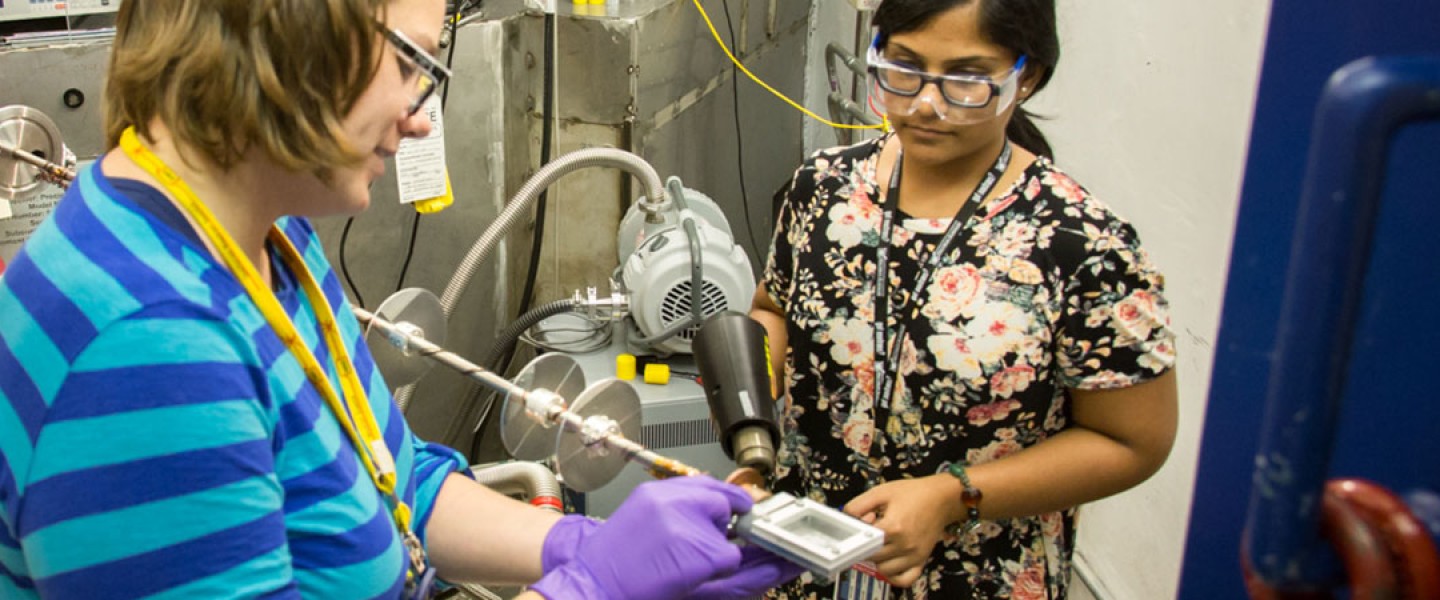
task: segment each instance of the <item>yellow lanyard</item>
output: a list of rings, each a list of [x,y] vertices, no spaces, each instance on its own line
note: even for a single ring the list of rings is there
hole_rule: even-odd
[[[277,226],[272,226],[267,238],[279,252],[283,262],[300,281],[329,348],[344,394],[343,400],[336,392],[319,361],[304,342],[290,318],[249,259],[188,185],[157,156],[142,144],[131,126],[121,135],[120,146],[130,159],[161,183],[199,227],[230,271],[238,280],[287,348],[300,363],[308,379],[321,395],[350,439],[372,481],[391,505],[392,517],[408,550],[410,565],[407,580],[424,571],[425,559],[423,548],[411,529],[411,510],[396,494],[395,460],[385,443],[361,382],[346,349],[333,313],[317,282],[294,245]]]

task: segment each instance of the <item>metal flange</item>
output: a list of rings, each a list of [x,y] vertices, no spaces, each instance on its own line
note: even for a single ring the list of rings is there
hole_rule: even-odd
[[[501,415],[501,437],[508,452],[515,458],[521,460],[542,460],[553,456],[557,449],[561,428],[550,424],[543,424],[526,414],[525,401],[507,397]],[[553,392],[561,398],[576,398],[586,389],[586,378],[578,363],[568,355],[550,353],[538,357],[525,366],[513,381],[518,386],[527,390],[545,389]]]
[[[571,411],[585,421],[582,431],[565,431],[561,434],[557,452],[557,466],[566,486],[580,492],[588,492],[602,487],[620,473],[629,458],[625,452],[605,445],[602,436],[618,433],[628,440],[638,440],[641,429],[641,406],[638,394],[630,383],[610,377],[587,388],[573,404]]]
[[[431,292],[422,288],[407,288],[389,296],[375,311],[376,316],[392,323],[405,334],[392,339],[372,323],[365,328],[365,340],[386,383],[392,390],[419,380],[436,363],[415,351],[407,336],[417,337],[443,347],[446,337],[446,320],[439,299]]]

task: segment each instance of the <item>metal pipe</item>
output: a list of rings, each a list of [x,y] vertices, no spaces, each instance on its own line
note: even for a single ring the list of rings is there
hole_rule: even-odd
[[[362,308],[352,307],[353,312],[361,324],[377,328],[391,341],[402,340],[404,345],[400,347],[441,363],[459,372],[466,377],[473,379],[502,393],[526,396],[530,393],[502,377],[475,364],[454,353],[434,344],[423,338],[412,335],[409,331]]]
[[[857,57],[868,47],[869,40],[871,15],[869,11],[859,9],[856,16],[855,33],[853,51],[853,55]],[[863,72],[857,72],[852,75],[851,99],[857,103],[861,101],[860,90],[860,83],[867,75]]]
[[[831,89],[837,92],[841,91],[838,80],[834,75],[834,65],[832,61],[837,60],[857,77],[868,77],[867,65],[854,53],[833,42],[826,45],[826,58],[827,70],[832,74]]]
[[[838,113],[837,118],[841,115],[848,116],[859,123],[867,125],[878,125],[883,122],[879,117],[869,112],[863,107],[851,100],[838,93],[831,93],[828,98],[833,113]]]
[[[523,401],[528,415],[544,424],[561,426],[565,431],[581,436],[587,445],[598,444],[623,454],[626,459],[641,465],[657,478],[698,475],[704,472],[676,460],[658,454],[627,438],[615,428],[601,425],[609,419],[587,419],[569,410],[566,401],[552,391],[543,389],[527,390],[475,364],[420,337],[412,335],[409,330],[358,307],[351,307],[354,314],[363,325],[379,329],[385,338],[399,347],[444,364],[466,376],[509,396],[511,401]]]
[[[866,61],[859,59],[860,46],[862,39],[858,19],[863,18],[863,13],[857,19],[857,48],[854,53],[834,42],[825,45],[825,62],[830,91],[827,97],[832,119],[841,122],[851,122],[868,125],[877,125],[881,123],[880,119],[868,113],[854,98],[858,98],[860,84],[868,75]],[[835,62],[838,62],[851,72],[852,86],[848,97],[842,90]],[[841,145],[847,145],[853,142],[854,132],[850,130],[836,130]]]
[[[69,183],[73,181],[76,175],[74,171],[56,163],[51,162],[34,154],[0,140],[0,152],[8,155],[23,162],[35,167],[41,171],[40,176],[44,180],[58,185],[63,188],[68,188]]]

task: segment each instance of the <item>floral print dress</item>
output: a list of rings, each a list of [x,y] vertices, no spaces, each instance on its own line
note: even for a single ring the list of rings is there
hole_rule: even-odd
[[[890,243],[890,339],[903,319],[908,326],[889,409],[874,401],[873,328],[876,248],[883,209],[875,174],[882,147],[897,138],[889,137],[816,153],[797,171],[782,210],[762,285],[787,317],[789,348],[785,366],[790,399],[785,410],[776,488],[837,507],[879,483],[943,472],[956,459],[976,464],[999,459],[1047,439],[1070,425],[1066,389],[1094,390],[1130,386],[1158,377],[1174,364],[1174,348],[1162,278],[1146,256],[1133,229],[1043,156],[1027,168],[1015,184],[978,208],[914,304],[910,287],[949,224],[949,219],[913,219],[897,213]],[[938,543],[921,579],[897,598],[1011,598],[1019,600],[1065,598],[1075,537],[1074,508],[1030,517],[985,522],[958,538]],[[834,585],[806,576],[770,593],[776,599],[829,599]]]

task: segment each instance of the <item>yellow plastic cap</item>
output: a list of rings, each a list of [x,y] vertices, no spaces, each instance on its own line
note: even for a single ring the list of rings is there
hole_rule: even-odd
[[[633,354],[624,353],[617,355],[616,362],[616,377],[623,380],[632,380],[636,375],[636,358]]]
[[[663,364],[654,363],[645,365],[643,380],[645,383],[650,384],[662,385],[667,384],[670,377],[670,370],[668,365]]]

